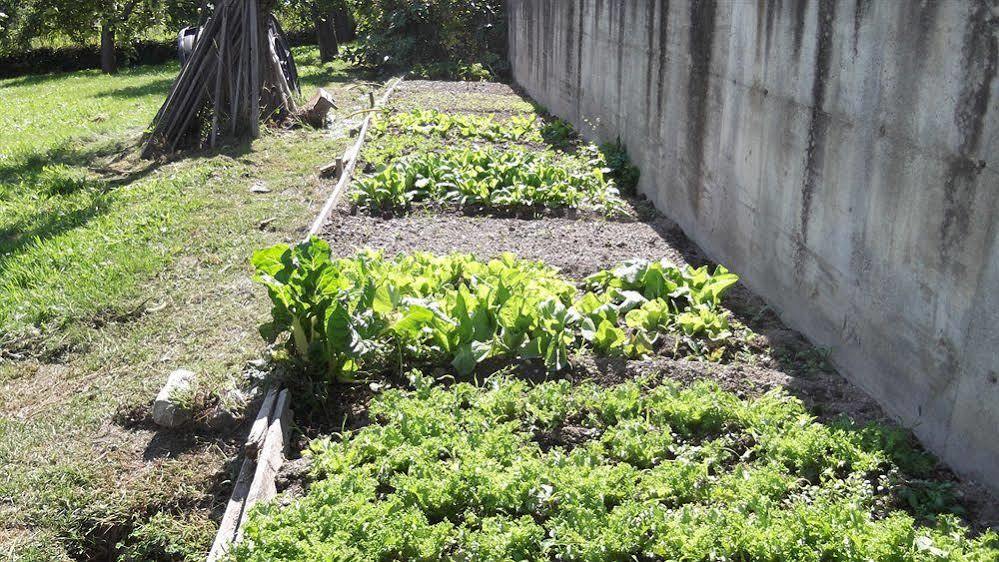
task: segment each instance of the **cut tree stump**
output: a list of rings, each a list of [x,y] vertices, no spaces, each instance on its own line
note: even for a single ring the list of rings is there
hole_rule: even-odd
[[[326,120],[330,111],[337,108],[332,96],[325,90],[320,88],[299,111],[297,115],[303,121],[316,128],[323,128],[326,124]]]

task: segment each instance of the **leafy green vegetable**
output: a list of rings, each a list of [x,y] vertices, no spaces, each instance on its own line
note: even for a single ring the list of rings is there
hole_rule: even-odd
[[[465,138],[473,138],[494,142],[511,141],[542,142],[542,136],[545,126],[541,126],[533,115],[516,115],[504,121],[497,121],[490,115],[484,115],[456,113],[444,113],[434,109],[415,109],[409,112],[399,113],[388,113],[382,118],[375,121],[374,130],[375,134],[382,135],[392,131],[425,135],[447,136],[450,132]]]
[[[449,362],[458,374],[469,375],[481,361],[497,357],[541,361],[551,373],[567,368],[571,351],[587,346],[602,355],[639,357],[652,353],[663,334],[671,333],[684,339],[694,351],[705,355],[722,348],[730,335],[725,313],[718,305],[721,294],[738,279],[719,266],[711,276],[706,269],[679,269],[666,262],[634,261],[590,277],[586,282],[589,290],[583,293],[544,264],[520,260],[509,253],[485,263],[467,255],[436,256],[422,253],[390,259],[369,251],[353,258],[332,260],[328,243],[317,239],[295,246],[280,245],[255,253],[252,262],[257,271],[255,279],[266,286],[273,303],[273,321],[265,331],[274,335],[288,331],[290,345],[300,359],[321,369],[330,380],[350,380],[360,372],[375,374],[407,360]]]
[[[807,415],[801,402],[777,391],[746,401],[703,381],[686,389],[645,379],[608,388],[557,381],[534,385],[506,376],[491,377],[480,388],[464,382],[442,388],[415,371],[412,390],[389,389],[375,398],[370,407],[371,424],[341,436],[313,441],[305,454],[313,459],[309,491],[283,506],[278,501],[257,506],[250,514],[234,559],[243,561],[355,560],[506,561],[514,560],[617,561],[630,560],[901,561],[996,561],[999,536],[990,530],[974,539],[955,517],[937,509],[934,501],[912,496],[921,511],[936,515],[921,525],[907,512],[884,507],[896,502],[883,483],[901,468],[894,462],[900,447],[884,448],[858,428],[823,425]],[[933,463],[924,453],[907,448],[903,455]]]
[[[467,207],[507,208],[530,207],[555,208],[584,208],[612,212],[622,205],[614,183],[605,177],[602,170],[594,168],[584,174],[551,163],[544,157],[518,149],[504,150],[465,149],[426,154],[401,160],[374,174],[360,179],[351,195],[355,204],[369,210],[407,209],[413,201],[431,201]]]
[[[721,296],[738,281],[738,277],[720,265],[710,274],[706,266],[698,268],[678,268],[668,261],[650,262],[643,260],[632,260],[612,269],[599,272],[587,278],[584,283],[589,290],[605,291],[625,314],[626,325],[653,342],[657,333],[676,328],[680,339],[695,353],[711,356],[711,348],[732,337],[726,313],[719,308]],[[643,352],[631,352],[632,356]]]

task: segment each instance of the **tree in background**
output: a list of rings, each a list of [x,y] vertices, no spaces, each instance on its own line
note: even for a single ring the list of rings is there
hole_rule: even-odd
[[[52,40],[63,38],[81,44],[86,43],[97,35],[100,39],[102,72],[113,73],[118,69],[118,46],[120,42],[132,40],[150,29],[164,26],[170,30],[196,22],[199,9],[199,0],[0,0],[0,11],[6,15],[0,22],[3,32],[0,41],[6,50],[27,50],[35,40]]]
[[[450,62],[481,63],[492,68],[494,72],[505,56],[506,34],[505,14],[503,0],[349,0],[355,18],[361,42],[358,58],[365,63],[378,66],[405,66],[446,61]]]
[[[353,18],[351,14],[351,7],[347,0],[285,0],[280,7],[279,12],[283,20],[289,22],[290,27],[301,29],[314,29],[321,60],[325,62],[332,61],[339,53],[339,46],[343,43],[353,40],[354,36]]]

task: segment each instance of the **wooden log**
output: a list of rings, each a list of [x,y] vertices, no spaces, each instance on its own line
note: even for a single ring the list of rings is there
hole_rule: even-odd
[[[326,117],[331,110],[337,107],[331,95],[321,87],[315,93],[298,112],[298,117],[307,123],[317,128],[321,128],[325,125]]]
[[[247,437],[244,447],[244,452],[248,458],[256,458],[256,454],[266,435],[274,408],[279,389],[278,387],[272,387],[266,393],[259,409],[256,417]]]
[[[234,484],[234,488],[208,557],[208,562],[215,562],[223,558],[229,551],[232,544],[236,537],[238,530],[246,512],[246,500],[257,465],[247,457],[243,462],[238,476]]]

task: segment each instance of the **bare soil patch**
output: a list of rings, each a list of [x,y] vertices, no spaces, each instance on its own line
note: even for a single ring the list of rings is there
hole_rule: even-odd
[[[514,88],[505,84],[489,82],[448,82],[417,80],[407,81],[401,84],[390,102],[390,107],[402,111],[417,109],[473,113],[494,114],[498,117],[530,112],[536,110],[536,105],[517,94]]]
[[[346,212],[335,214],[321,235],[330,242],[336,255],[352,255],[365,248],[379,249],[390,255],[420,251],[436,253],[463,252],[487,259],[505,252],[512,252],[523,258],[542,261],[561,270],[571,277],[580,278],[630,258],[660,259],[666,257],[685,264],[684,255],[675,248],[684,235],[663,217],[650,222],[623,222],[561,218],[547,218],[538,220],[422,213],[390,219]]]

